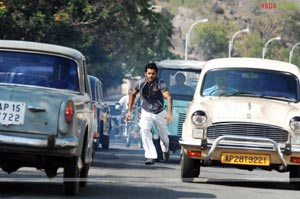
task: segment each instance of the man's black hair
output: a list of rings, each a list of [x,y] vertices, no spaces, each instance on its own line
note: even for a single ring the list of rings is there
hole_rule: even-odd
[[[156,71],[157,74],[158,70],[158,69],[155,63],[151,62],[153,63],[149,63],[145,65],[145,71],[143,72],[147,72],[147,69],[152,69]]]

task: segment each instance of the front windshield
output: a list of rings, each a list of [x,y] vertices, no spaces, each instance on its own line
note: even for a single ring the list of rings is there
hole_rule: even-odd
[[[201,96],[243,96],[258,97],[273,98],[285,100],[298,101],[299,95],[299,88],[298,81],[297,77],[292,74],[278,71],[274,71],[258,69],[247,69],[229,68],[231,69],[214,70],[208,71],[205,76],[201,88]]]
[[[77,65],[75,61],[62,57],[43,54],[39,54],[22,52],[18,52],[0,51],[0,84],[13,84],[46,87],[60,89],[65,89],[75,91],[79,91]]]
[[[189,70],[169,69],[160,69],[159,72],[158,76],[165,82],[168,88],[169,88],[173,98],[175,99],[178,98],[189,98],[189,99],[193,97],[194,93],[198,80],[201,71],[199,70]]]

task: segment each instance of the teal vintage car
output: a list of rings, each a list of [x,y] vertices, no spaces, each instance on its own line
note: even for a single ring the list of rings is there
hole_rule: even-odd
[[[169,146],[169,150],[174,152],[181,148],[179,142],[179,138],[181,138],[182,132],[182,125],[185,119],[186,115],[186,111],[188,106],[194,95],[194,91],[196,87],[200,73],[205,63],[204,61],[186,60],[163,60],[157,64],[158,68],[159,68],[158,77],[164,80],[171,92],[173,101],[173,120],[168,126],[170,143]],[[157,136],[157,130],[155,126],[153,128],[154,138],[158,137]],[[155,144],[159,152],[159,144]],[[167,102],[164,103],[167,105]]]
[[[89,168],[92,162],[93,140],[92,134],[93,122],[93,112],[91,96],[91,92],[88,80],[85,56],[77,50],[61,46],[41,43],[21,41],[0,40],[0,160],[0,167],[4,172],[11,173],[16,171],[22,167],[31,167],[44,171],[49,178],[55,177],[59,168],[63,168],[64,186],[64,192],[68,195],[73,195],[77,194],[79,190],[79,186],[85,186],[87,182]]]
[[[100,149],[99,148],[100,143],[103,149],[108,149],[110,144],[110,139],[111,121],[111,117],[109,105],[107,103],[104,98],[102,81],[97,78],[97,77],[90,75],[88,75],[90,83],[92,94],[92,99],[94,104],[96,108],[96,127],[94,133],[94,145],[95,150],[96,150]]]

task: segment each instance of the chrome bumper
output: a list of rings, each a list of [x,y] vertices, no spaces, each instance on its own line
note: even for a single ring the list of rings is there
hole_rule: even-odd
[[[78,139],[74,137],[66,138],[54,138],[56,137],[50,135],[47,139],[36,138],[32,138],[20,137],[8,135],[0,135],[0,144],[8,145],[23,146],[27,147],[44,148],[73,148],[77,146],[78,146]]]
[[[239,136],[226,135],[216,138],[213,143],[207,143],[207,147],[210,148],[208,153],[204,161],[204,164],[209,164],[212,155],[216,148],[231,148],[253,150],[253,149],[267,151],[275,151],[277,154],[280,160],[282,168],[280,169],[285,170],[287,166],[287,164],[285,160],[284,161],[283,153],[281,153],[285,151],[285,148],[280,148],[279,144],[277,143],[273,140],[268,138],[257,137]],[[201,148],[202,144],[201,140],[195,141],[197,140],[184,140],[181,138],[179,142],[182,146],[188,146],[197,147]],[[219,143],[223,140],[242,141],[250,141],[255,142],[251,145],[247,144],[243,143],[234,143],[230,145],[226,144],[221,144]],[[291,152],[300,152],[300,146],[292,146],[291,148]],[[262,145],[262,141],[264,143],[271,143],[268,145]]]

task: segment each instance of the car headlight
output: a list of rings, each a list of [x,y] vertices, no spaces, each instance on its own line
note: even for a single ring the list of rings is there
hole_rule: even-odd
[[[300,132],[300,117],[298,116],[294,117],[290,120],[289,126],[290,124],[290,127],[293,131]]]
[[[202,126],[207,121],[207,117],[205,113],[206,112],[201,111],[197,111],[193,113],[192,116],[192,122],[196,125]]]

